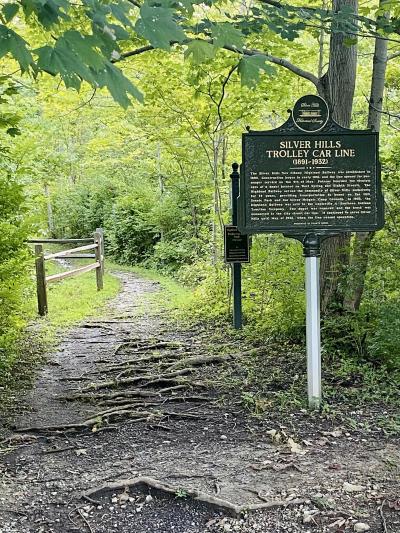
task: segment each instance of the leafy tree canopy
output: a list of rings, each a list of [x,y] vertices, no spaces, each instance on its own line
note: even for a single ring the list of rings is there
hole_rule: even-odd
[[[67,88],[80,89],[82,83],[86,82],[95,89],[106,87],[116,102],[126,108],[132,98],[142,101],[143,95],[115,64],[121,60],[154,49],[168,50],[173,46],[183,48],[185,57],[198,64],[212,59],[221,47],[239,55],[238,72],[244,85],[253,86],[258,80],[260,71],[271,71],[266,61],[281,64],[265,50],[257,50],[253,48],[258,33],[265,29],[289,41],[297,38],[302,30],[318,31],[322,29],[349,34],[349,46],[359,35],[400,34],[399,8],[397,0],[387,0],[387,8],[392,8],[393,18],[377,17],[379,13],[376,8],[364,7],[357,16],[349,9],[345,8],[337,12],[307,5],[289,5],[273,0],[260,0],[246,10],[239,9],[235,2],[188,0],[89,0],[21,0],[4,3],[0,13],[0,58],[9,55],[17,62],[21,71],[36,77],[43,72],[60,77]]]

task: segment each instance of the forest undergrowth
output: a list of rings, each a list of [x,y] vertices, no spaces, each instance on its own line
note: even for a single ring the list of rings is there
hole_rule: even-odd
[[[146,297],[153,304],[146,308],[147,312],[160,314],[179,331],[197,331],[206,332],[211,352],[227,358],[227,363],[220,365],[218,375],[211,386],[217,386],[228,405],[233,399],[253,416],[261,418],[272,413],[279,414],[283,420],[290,420],[294,413],[307,412],[307,385],[306,364],[305,325],[280,334],[272,334],[264,328],[255,328],[251,322],[239,331],[233,329],[230,314],[210,319],[207,306],[196,305],[196,293],[187,289],[172,279],[139,267],[119,267],[123,270],[132,271],[161,284],[163,291]],[[400,373],[398,367],[370,359],[364,345],[360,347],[360,335],[354,323],[358,318],[353,316],[343,317],[331,316],[322,322],[322,355],[323,403],[318,415],[331,422],[341,424],[349,429],[370,433],[380,432],[384,435],[400,435],[400,396],[399,391]],[[233,364],[229,363],[229,357],[238,345],[246,345],[246,354],[242,357],[238,355]]]

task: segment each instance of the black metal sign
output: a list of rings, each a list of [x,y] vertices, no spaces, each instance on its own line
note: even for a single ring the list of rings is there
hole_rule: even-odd
[[[224,237],[225,263],[250,263],[249,250],[249,237],[240,233],[236,225],[225,225],[224,230]]]
[[[378,151],[378,134],[368,130],[350,130],[341,127],[330,118],[327,104],[319,97],[310,95],[302,98],[297,102],[288,121],[278,129],[269,131],[253,131],[243,134],[243,163],[241,169],[239,206],[239,230],[244,233],[279,232],[287,234],[306,234],[312,232],[322,234],[332,234],[345,231],[370,231],[380,229],[384,223]]]

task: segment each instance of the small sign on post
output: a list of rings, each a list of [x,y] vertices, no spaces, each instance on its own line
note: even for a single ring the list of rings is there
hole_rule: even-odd
[[[302,242],[306,265],[308,384],[309,407],[314,408],[319,407],[321,399],[320,306],[319,297],[319,267],[320,245],[323,240],[343,232],[360,231],[374,231],[382,228],[384,224],[383,198],[381,188],[379,154],[379,134],[370,130],[352,130],[341,127],[331,118],[328,104],[319,96],[307,95],[297,101],[286,123],[273,131],[249,131],[243,134],[242,146],[243,158],[240,179],[238,226],[239,232],[246,234],[278,232]]]
[[[241,234],[237,227],[233,225],[224,225],[224,259],[226,263],[250,263],[249,244],[249,236]]]

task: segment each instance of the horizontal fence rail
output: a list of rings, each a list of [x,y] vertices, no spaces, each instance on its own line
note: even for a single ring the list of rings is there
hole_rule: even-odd
[[[31,244],[35,244],[35,259],[37,290],[38,310],[40,316],[44,316],[48,313],[47,290],[47,284],[56,282],[66,278],[82,274],[96,269],[96,282],[98,291],[103,289],[104,261],[104,233],[101,228],[97,228],[93,238],[77,239],[32,239],[26,242]],[[77,268],[52,275],[46,276],[45,261],[59,258],[76,259],[95,259],[94,263]],[[43,248],[43,244],[77,244],[82,242],[82,246],[76,247],[45,255]],[[89,250],[95,250],[92,254],[77,253]]]
[[[100,263],[97,262],[92,264],[81,267],[78,268],[73,270],[67,271],[52,275],[46,277],[46,282],[49,283],[56,281],[58,281],[65,278],[85,273],[97,268],[100,268]]]
[[[68,244],[87,243],[91,243],[93,242],[93,238],[78,238],[76,239],[31,239],[27,241],[31,244]]]
[[[45,261],[46,260],[66,257],[77,252],[82,251],[94,249],[98,248],[98,244],[91,244],[85,246],[74,248],[51,254],[47,255],[44,256]]]

